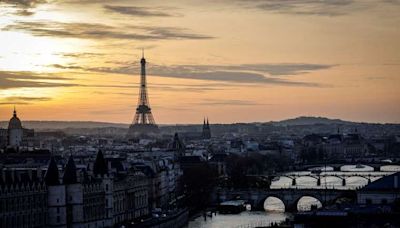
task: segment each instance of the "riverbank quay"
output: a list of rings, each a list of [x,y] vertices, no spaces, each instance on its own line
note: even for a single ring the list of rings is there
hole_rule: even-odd
[[[186,208],[182,208],[184,209],[180,209],[167,213],[160,215],[162,216],[149,218],[148,219],[135,223],[133,222],[129,222],[125,223],[121,226],[119,227],[130,228],[179,228],[183,227],[188,223],[189,219],[189,210]]]
[[[303,212],[296,213],[292,222],[292,227],[316,228],[323,227],[343,227],[384,227],[400,227],[400,213],[387,213],[382,211],[378,212],[375,208],[371,208],[361,211],[352,211],[348,212],[344,211],[325,211]]]

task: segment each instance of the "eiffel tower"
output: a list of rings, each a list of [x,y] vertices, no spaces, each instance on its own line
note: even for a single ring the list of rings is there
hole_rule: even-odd
[[[151,110],[148,98],[146,80],[146,61],[144,57],[144,53],[142,50],[142,57],[140,62],[141,64],[141,77],[139,93],[138,105],[136,109],[136,113],[132,124],[130,125],[127,136],[128,139],[136,138],[140,136],[146,136],[155,135],[159,133],[159,129],[154,120]]]

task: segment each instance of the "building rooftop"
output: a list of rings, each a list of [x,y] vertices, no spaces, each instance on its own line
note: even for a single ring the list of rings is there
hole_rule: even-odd
[[[362,187],[361,191],[381,191],[385,190],[396,191],[394,190],[400,191],[400,172],[397,172],[391,175],[387,176],[386,176],[382,178],[367,185],[363,188]]]
[[[8,129],[22,129],[22,125],[20,120],[17,116],[16,110],[14,108],[13,116],[10,120],[9,122]]]

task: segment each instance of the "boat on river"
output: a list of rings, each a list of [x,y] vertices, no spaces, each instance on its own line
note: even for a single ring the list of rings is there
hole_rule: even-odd
[[[222,214],[237,214],[242,212],[246,210],[246,205],[244,200],[232,200],[230,201],[226,201],[219,204],[218,209],[219,213]]]

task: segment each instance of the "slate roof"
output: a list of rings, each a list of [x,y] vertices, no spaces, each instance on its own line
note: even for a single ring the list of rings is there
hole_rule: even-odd
[[[396,191],[394,190],[400,191],[400,172],[397,172],[391,175],[387,176],[386,176],[365,186],[365,187],[360,190],[364,191],[383,191],[387,190]]]

